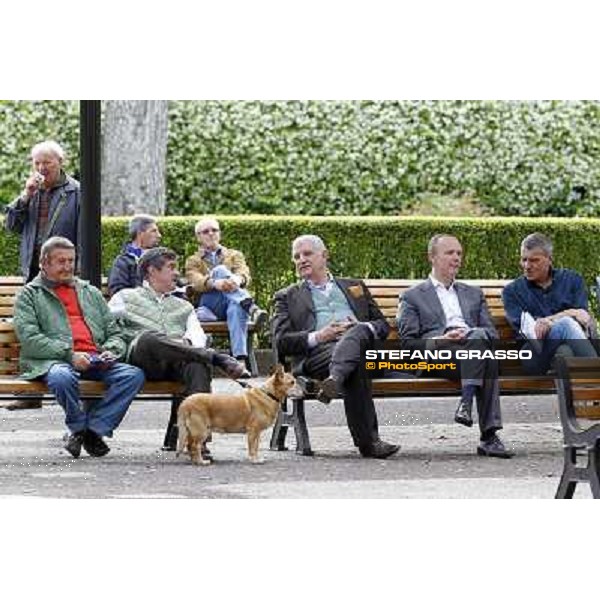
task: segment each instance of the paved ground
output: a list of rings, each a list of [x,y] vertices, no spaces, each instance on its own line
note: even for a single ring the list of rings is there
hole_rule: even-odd
[[[264,435],[262,442],[266,462],[261,465],[250,465],[245,458],[245,438],[240,435],[216,435],[211,449],[217,461],[210,467],[192,467],[188,458],[159,450],[168,414],[168,403],[137,402],[133,405],[113,440],[109,440],[112,450],[106,458],[96,459],[85,456],[75,461],[62,448],[62,411],[54,404],[46,404],[42,410],[11,412],[0,409],[0,497],[148,498],[553,498],[562,466],[561,435],[554,395],[503,398],[505,428],[501,437],[517,454],[511,461],[476,457],[477,432],[451,423],[455,400],[451,398],[386,399],[377,401],[382,438],[402,443],[401,453],[386,461],[361,459],[352,446],[345,422],[342,403],[338,401],[327,407],[315,402],[306,408],[315,457],[302,457],[293,452],[272,452],[267,449],[269,434]],[[217,379],[216,389],[235,389],[235,383]],[[589,487],[580,484],[575,497],[590,498]]]

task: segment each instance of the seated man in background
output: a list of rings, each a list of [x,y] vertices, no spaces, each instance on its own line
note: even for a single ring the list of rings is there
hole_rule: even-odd
[[[382,441],[379,436],[377,417],[373,401],[371,380],[360,369],[362,349],[372,347],[376,339],[385,340],[389,332],[389,325],[361,280],[332,277],[327,268],[328,254],[322,239],[315,235],[304,235],[295,239],[292,245],[292,259],[302,281],[277,292],[274,297],[275,309],[272,324],[272,332],[280,358],[290,357],[294,374],[324,380],[319,399],[326,403],[339,394],[343,397],[348,426],[354,443],[363,457],[385,459],[398,451],[400,446]]]
[[[521,266],[524,274],[504,287],[502,294],[504,307],[509,322],[520,339],[524,341],[524,348],[533,351],[533,358],[523,362],[524,369],[532,375],[545,374],[551,367],[556,354],[584,357],[597,357],[597,351],[589,340],[597,337],[596,323],[588,310],[588,301],[585,283],[581,275],[573,270],[553,267],[553,246],[551,240],[541,233],[534,233],[525,237],[521,244]]]
[[[15,330],[21,344],[20,360],[21,376],[26,379],[43,378],[65,412],[66,425],[70,432],[64,448],[76,459],[80,456],[82,446],[90,456],[101,457],[110,451],[102,437],[110,437],[123,418],[132,400],[144,384],[144,373],[136,367],[118,362],[125,355],[126,343],[99,290],[74,276],[75,258],[75,245],[66,238],[52,237],[43,244],[40,251],[40,274],[24,287],[16,300],[14,314]],[[79,391],[79,379],[102,381],[107,387],[103,398],[90,402],[88,411],[83,411]]]
[[[139,260],[139,267],[143,282],[141,287],[123,289],[110,299],[109,308],[120,321],[128,346],[127,362],[142,368],[148,380],[167,380],[183,382],[184,388],[183,397],[198,392],[210,392],[213,365],[221,368],[229,377],[236,378],[249,376],[244,364],[229,356],[206,348],[206,336],[190,303],[173,295],[179,273],[177,269],[177,256],[172,250],[162,247],[148,249]],[[177,410],[182,398],[177,398],[173,402],[164,442],[164,450],[175,450],[177,438]]]
[[[462,262],[462,246],[454,236],[439,233],[431,238],[428,245],[428,258],[433,268],[428,279],[407,291],[400,300],[398,311],[398,327],[402,344],[406,346],[419,345],[419,341],[428,340],[427,347],[432,349],[483,349],[498,336],[481,289],[455,281]],[[458,370],[454,372],[461,378],[461,397],[455,415],[455,422],[469,427],[473,425],[472,414],[473,399],[476,398],[480,432],[480,443],[477,449],[478,455],[510,459],[514,454],[505,448],[497,433],[502,427],[498,377],[498,364],[496,360],[486,358],[457,361]]]
[[[248,354],[247,342],[248,330],[248,320],[253,319],[259,328],[266,322],[267,314],[255,304],[247,289],[250,283],[250,272],[242,252],[224,247],[220,243],[220,227],[217,219],[207,218],[199,221],[194,228],[199,244],[198,252],[188,258],[185,267],[185,276],[194,296],[197,308],[196,312],[200,321],[227,320],[232,355],[238,359],[247,362]]]
[[[129,223],[129,231],[130,241],[123,246],[121,254],[114,261],[108,277],[108,287],[109,295],[112,296],[122,289],[137,287],[143,283],[138,268],[138,262],[145,250],[158,246],[161,239],[161,235],[155,218],[148,215],[139,214],[133,216]]]

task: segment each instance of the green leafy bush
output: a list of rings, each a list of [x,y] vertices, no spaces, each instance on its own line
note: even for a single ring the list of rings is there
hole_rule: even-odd
[[[29,154],[33,145],[45,139],[54,139],[62,145],[67,155],[68,172],[72,173],[79,170],[79,103],[74,101],[39,101],[33,102],[11,101],[0,101],[0,204],[5,204],[13,200],[21,190],[25,180],[31,169]]]
[[[464,101],[370,102],[176,102],[171,106],[168,157],[168,209],[171,214],[197,214],[201,212],[332,215],[396,215],[408,211],[420,194],[463,195],[474,196],[489,213],[512,215],[593,216],[600,207],[600,104],[596,102],[494,102]],[[580,200],[571,190],[580,186],[585,188],[588,196]]]
[[[169,104],[167,191],[168,214],[178,215],[207,213],[295,215],[396,215],[409,213],[422,196],[463,197],[477,199],[485,213],[509,215],[596,216],[600,210],[600,102],[587,101],[499,102],[483,101],[348,101],[264,102],[174,101]],[[71,156],[70,171],[76,170],[78,159],[78,102],[28,102],[0,101],[0,205],[9,202],[18,192],[29,169],[27,156],[32,144],[47,136],[58,139]],[[584,198],[573,189],[586,189]]]

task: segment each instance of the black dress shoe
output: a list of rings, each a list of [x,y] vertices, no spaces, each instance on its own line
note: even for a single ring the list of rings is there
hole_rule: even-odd
[[[81,451],[82,446],[84,439],[84,431],[79,431],[81,432],[72,433],[66,437],[64,448],[75,458],[79,458]]]
[[[363,457],[372,458],[384,459],[399,451],[400,449],[400,445],[391,444],[379,439],[370,444],[361,446],[359,446],[359,451]]]
[[[514,456],[513,452],[507,450],[499,437],[495,434],[487,439],[482,441],[477,449],[477,455],[484,456],[502,458],[508,459]]]
[[[332,399],[339,397],[338,388],[338,381],[334,376],[329,376],[321,383],[321,387],[316,399],[325,404],[329,404]]]
[[[244,363],[237,360],[233,357],[224,353],[215,353],[212,360],[213,364],[223,370],[231,379],[250,378],[251,376]]]
[[[100,457],[104,456],[110,452],[109,446],[103,441],[102,437],[92,430],[87,430],[83,439],[83,447],[90,456],[96,457]]]
[[[472,427],[473,423],[471,411],[472,410],[472,406],[462,401],[460,401],[455,414],[454,418],[455,422],[463,425],[468,427]]]
[[[305,397],[309,397],[314,398],[319,394],[320,388],[319,382],[315,380],[308,377],[302,376],[296,376],[296,382],[297,386],[301,389]]]

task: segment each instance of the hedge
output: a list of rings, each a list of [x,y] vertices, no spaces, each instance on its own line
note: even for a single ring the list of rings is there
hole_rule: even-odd
[[[595,216],[600,213],[600,102],[381,101],[339,102],[177,102],[171,108],[168,156],[168,209],[171,214],[190,214],[204,212],[331,215],[405,215],[423,195],[456,195],[476,198],[488,212],[503,215]],[[573,191],[585,188],[586,198]]]
[[[429,273],[426,251],[427,242],[434,233],[445,232],[456,235],[462,242],[465,254],[461,278],[512,278],[519,275],[519,245],[524,236],[534,231],[540,231],[550,236],[555,245],[555,265],[573,268],[580,272],[590,285],[600,273],[600,254],[593,249],[600,247],[600,219],[514,218],[458,219],[437,218],[327,217],[311,217],[219,216],[224,244],[244,251],[251,269],[255,295],[260,305],[270,307],[273,292],[297,280],[291,259],[291,240],[304,233],[316,233],[324,239],[332,255],[331,268],[337,275],[377,278],[421,278]],[[164,217],[159,223],[165,244],[176,250],[181,257],[187,257],[197,249],[193,229],[197,217]],[[125,238],[127,220],[122,218],[105,218],[102,225],[103,237],[103,272],[107,273]],[[0,236],[0,254],[5,258],[0,265],[0,275],[16,274],[18,267],[17,237],[4,231]]]
[[[278,102],[170,101],[167,162],[167,211],[174,216],[214,212],[233,214],[326,215],[394,215],[410,213],[423,197],[435,196],[475,198],[487,213],[510,215],[600,216],[600,103],[596,101],[493,102],[489,101],[284,101]],[[26,158],[32,144],[45,136],[57,138],[72,156],[70,171],[76,170],[78,158],[78,102],[30,102],[0,101],[0,204],[9,202],[18,192],[30,167]]]

